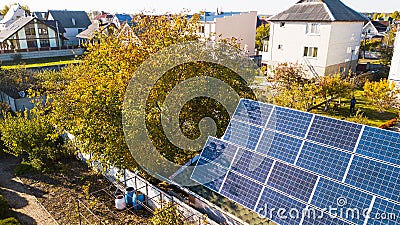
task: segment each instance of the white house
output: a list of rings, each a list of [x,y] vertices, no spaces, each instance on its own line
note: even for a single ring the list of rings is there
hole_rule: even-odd
[[[28,16],[26,12],[19,4],[15,4],[15,5],[10,6],[10,8],[0,22],[0,30],[3,30],[10,26],[13,23],[20,18],[22,18]]]
[[[302,65],[306,68],[308,76],[320,76],[342,72],[346,72],[350,69],[355,70],[357,63],[361,37],[364,24],[367,20],[364,16],[348,7],[338,0],[301,0],[288,9],[268,19],[271,23],[269,40],[265,42],[264,50],[262,54],[262,63],[269,66],[276,66],[277,64],[285,62],[298,63]]]
[[[68,40],[65,42],[67,45],[71,45],[76,46],[79,44],[78,39],[76,36],[84,30],[87,29],[91,22],[86,12],[82,11],[55,10],[49,10],[47,20],[58,20],[66,30],[65,36]]]
[[[396,82],[397,86],[400,87],[400,31],[398,31],[396,37],[394,45],[394,49],[393,56],[391,64],[391,66],[389,74],[389,80]]]
[[[390,28],[390,22],[388,21],[368,21],[363,28],[363,35],[368,39],[377,37],[379,38],[383,38],[389,30]]]
[[[201,23],[198,34],[205,39],[210,39],[214,41],[221,39],[229,39],[233,37],[237,39],[240,44],[242,50],[246,51],[247,54],[251,56],[255,54],[256,24],[257,26],[257,12],[253,11],[249,12],[205,12],[200,18],[200,23]]]

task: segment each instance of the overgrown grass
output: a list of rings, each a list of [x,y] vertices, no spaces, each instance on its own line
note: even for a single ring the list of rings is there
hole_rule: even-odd
[[[2,69],[14,69],[23,66],[26,68],[30,68],[45,67],[52,66],[65,65],[77,63],[79,62],[79,60],[73,57],[69,56],[67,57],[59,57],[47,58],[35,59],[23,60],[23,61],[19,63],[11,62],[3,62],[1,66]]]
[[[378,108],[375,106],[367,99],[363,95],[363,90],[356,90],[353,94],[357,101],[356,107],[356,111],[359,109],[368,120],[367,125],[378,127],[383,124],[387,121],[397,117],[399,112],[399,110],[392,108],[381,113],[380,113]],[[323,112],[323,106],[318,109],[311,111],[314,113],[320,114],[344,120],[350,116],[350,99],[342,98],[341,103],[337,111],[332,109],[333,105],[332,102],[330,108],[327,112]]]

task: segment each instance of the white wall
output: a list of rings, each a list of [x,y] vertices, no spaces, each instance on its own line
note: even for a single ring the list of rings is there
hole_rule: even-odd
[[[58,40],[56,36],[56,32],[54,30],[49,27],[48,28],[48,33],[49,37],[50,47],[55,47],[59,46],[57,44]]]
[[[26,38],[25,29],[23,28],[19,30],[18,33],[18,37],[20,40],[19,39],[20,49],[26,49],[28,48]],[[13,38],[15,38],[14,36]]]
[[[319,75],[323,75],[326,66],[327,56],[327,52],[329,48],[329,39],[331,31],[331,23],[320,23],[320,30],[319,34],[306,34],[307,23],[303,22],[285,22],[285,24],[282,28],[280,22],[271,22],[269,47],[268,48],[268,53],[262,53],[263,57],[263,62],[273,66],[279,63],[287,62],[305,64],[304,60],[304,47],[318,47],[318,56],[315,58],[307,57],[308,61],[312,64]],[[278,45],[282,45],[281,49],[278,49]]]
[[[389,74],[389,80],[393,80],[394,81],[400,86],[400,31],[398,31],[396,37],[394,45],[394,49],[393,56],[391,64],[391,66]]]
[[[215,32],[217,36],[221,35],[221,38],[229,38],[233,37],[237,38],[241,45],[241,49],[247,49],[250,55],[254,55],[255,44],[256,34],[257,12],[253,11],[252,12],[237,14],[228,17],[220,18],[216,18]]]
[[[78,40],[79,39],[75,36],[79,34],[78,29],[86,30],[84,29],[86,28],[65,28],[66,32],[64,36],[69,40],[67,40],[64,42],[71,46],[72,45],[78,46],[77,45],[79,44]]]
[[[362,30],[363,26],[363,22],[332,22],[332,27],[330,39],[330,43],[328,53],[328,58],[326,64],[329,66],[351,61],[357,60],[359,54]],[[352,69],[355,70],[355,68]]]

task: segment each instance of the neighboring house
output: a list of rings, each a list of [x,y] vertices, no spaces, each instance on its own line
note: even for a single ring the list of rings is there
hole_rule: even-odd
[[[393,56],[390,69],[389,76],[389,80],[395,81],[398,87],[400,87],[400,31],[398,31],[396,37],[394,45],[394,49]]]
[[[390,27],[390,22],[388,21],[368,21],[363,28],[363,36],[368,39],[375,38],[383,38],[385,34],[389,31]]]
[[[4,30],[17,20],[24,17],[28,16],[25,10],[18,4],[14,5],[12,5],[0,22],[0,30]]]
[[[66,30],[65,36],[68,40],[66,42],[67,45],[71,46],[76,46],[79,44],[78,39],[76,36],[91,25],[91,22],[86,12],[82,11],[55,10],[49,10],[47,20],[58,20]]]
[[[301,0],[288,9],[268,19],[270,23],[270,37],[264,48],[262,55],[262,64],[270,66],[275,66],[280,63],[288,62],[301,64],[305,67],[308,76],[320,76],[337,73],[347,73],[350,69],[355,70],[357,65],[362,29],[367,18],[345,5],[340,0]]]
[[[5,53],[17,51],[18,52],[31,51],[46,50],[57,49],[61,47],[63,42],[63,38],[62,33],[65,32],[64,28],[60,26],[57,26],[57,21],[42,21],[35,17],[30,16],[26,16],[18,19],[4,29],[0,31],[0,47],[1,53]]]
[[[250,12],[206,12],[202,15],[201,15],[199,23],[201,24],[199,28],[198,33],[202,39],[209,39],[213,41],[216,41],[220,39],[227,39],[236,38],[240,44],[242,50],[244,50],[247,54],[251,56],[255,54],[255,42],[257,19],[257,12],[254,11]]]

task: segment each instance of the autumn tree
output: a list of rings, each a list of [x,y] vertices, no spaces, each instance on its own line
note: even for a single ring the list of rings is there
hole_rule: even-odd
[[[320,77],[318,80],[318,85],[320,89],[319,95],[325,99],[339,97],[339,98],[348,96],[352,90],[352,86],[346,78],[341,78],[343,77],[339,74],[334,74],[336,75],[331,75]]]
[[[368,98],[372,103],[373,104],[377,106],[380,112],[394,106],[396,103],[397,99],[397,95],[399,91],[396,87],[394,82],[389,81],[386,79],[382,79],[378,82],[371,82],[367,80],[364,86],[364,96]]]
[[[196,33],[198,25],[196,16],[189,20],[183,15],[151,16],[140,14],[133,19],[134,24],[133,31],[136,37],[110,35],[106,36],[99,34],[99,42],[88,45],[87,52],[80,64],[67,67],[59,72],[45,72],[39,75],[39,79],[47,96],[52,100],[47,106],[52,115],[52,122],[60,129],[68,131],[76,137],[77,143],[81,151],[93,154],[93,159],[122,168],[134,168],[136,164],[129,150],[124,138],[122,117],[123,103],[126,89],[135,72],[142,63],[153,54],[164,48],[180,42],[193,41],[198,39]],[[194,62],[177,66],[168,71],[154,86],[148,96],[146,108],[146,123],[149,135],[154,145],[165,158],[178,163],[184,163],[196,153],[179,148],[173,145],[164,134],[161,122],[161,113],[163,109],[163,103],[171,90],[182,81],[198,76],[212,76],[217,77],[230,85],[238,92],[241,97],[254,98],[254,95],[245,95],[252,91],[239,76],[230,70],[221,66],[199,62]],[[221,104],[212,99],[200,97],[190,101],[184,106],[179,119],[182,130],[188,138],[196,138],[200,133],[198,122],[205,116],[215,119],[218,127],[218,134],[222,135],[229,122],[229,115]]]
[[[0,15],[4,15],[3,16],[9,11],[10,7],[17,4],[18,3],[13,3],[15,4],[4,5],[2,9],[0,11]],[[28,6],[26,5],[21,5],[21,8],[25,10],[28,14],[30,14],[30,10]]]
[[[256,49],[260,51],[262,51],[263,50],[264,40],[266,38],[269,36],[270,26],[269,24],[263,24],[257,28],[256,31]]]

